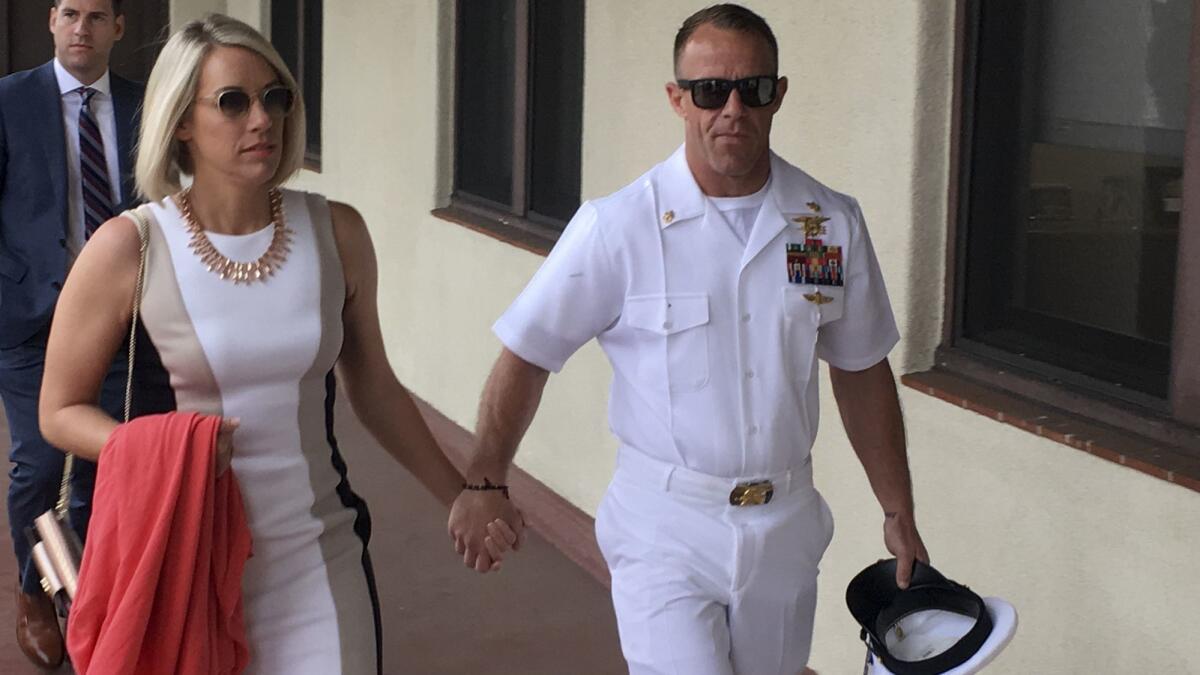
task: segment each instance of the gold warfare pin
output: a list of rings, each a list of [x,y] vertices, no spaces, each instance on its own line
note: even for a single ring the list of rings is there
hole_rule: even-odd
[[[820,306],[832,302],[833,298],[823,295],[819,290],[814,293],[806,293],[803,297],[807,300]]]
[[[823,224],[831,219],[820,214],[822,210],[819,204],[815,202],[808,202],[807,205],[814,213],[795,217],[793,221],[802,225],[806,238],[814,238],[822,236],[826,233],[826,229]]]

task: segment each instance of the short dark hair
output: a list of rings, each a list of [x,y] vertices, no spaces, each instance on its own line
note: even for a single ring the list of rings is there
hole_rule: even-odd
[[[674,44],[674,66],[677,72],[679,59],[687,43],[697,29],[704,25],[711,25],[717,28],[755,35],[763,39],[769,48],[774,64],[774,70],[778,71],[778,45],[772,30],[764,19],[754,12],[737,4],[725,3],[711,6],[698,11],[686,19],[677,32]]]
[[[114,16],[121,16],[123,12],[122,11],[122,0],[110,0]],[[56,9],[59,5],[61,0],[53,0],[53,5]]]

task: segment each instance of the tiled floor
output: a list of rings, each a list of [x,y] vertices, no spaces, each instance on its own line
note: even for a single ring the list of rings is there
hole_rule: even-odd
[[[499,574],[482,576],[466,569],[453,553],[445,531],[445,511],[353,422],[353,417],[343,404],[339,410],[339,441],[350,467],[350,476],[356,490],[368,500],[373,514],[374,532],[371,548],[383,604],[385,643],[385,674],[419,675],[606,675],[624,672],[607,591],[534,533],[527,545]],[[41,672],[27,663],[15,646],[11,589],[0,594],[0,674],[29,675]],[[15,569],[7,527],[0,527],[0,590],[10,589]],[[0,429],[0,446],[6,450],[9,436],[6,428]]]

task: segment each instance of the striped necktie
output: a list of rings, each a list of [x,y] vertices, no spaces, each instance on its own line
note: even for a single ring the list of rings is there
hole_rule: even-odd
[[[83,98],[78,123],[79,128],[80,170],[82,185],[84,225],[85,239],[90,237],[99,226],[114,215],[114,207],[103,140],[99,126],[90,108],[90,102],[98,90],[88,87],[82,87],[77,90]]]

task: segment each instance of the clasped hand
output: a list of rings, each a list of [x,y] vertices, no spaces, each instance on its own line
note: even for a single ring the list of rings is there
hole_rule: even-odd
[[[448,534],[453,542],[456,553],[462,555],[464,564],[480,573],[499,570],[503,560],[509,552],[520,550],[525,538],[523,515],[502,491],[496,490],[481,491],[464,490],[457,498],[451,507],[448,524]]]
[[[215,475],[219,477],[229,468],[233,452],[233,436],[240,425],[240,418],[222,418],[218,432],[216,444],[215,463]]]

